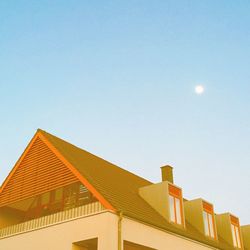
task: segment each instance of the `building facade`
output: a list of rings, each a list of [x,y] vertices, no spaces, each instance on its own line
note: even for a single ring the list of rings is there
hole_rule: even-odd
[[[60,250],[169,250],[198,250],[219,249],[226,250],[241,249],[250,250],[250,225],[240,226],[239,218],[229,213],[216,214],[212,203],[201,199],[187,200],[182,197],[182,189],[174,184],[172,168],[168,166],[162,167],[162,181],[158,183],[152,183],[117,166],[79,148],[42,130],[38,130],[10,173],[2,185],[0,191],[0,250]]]

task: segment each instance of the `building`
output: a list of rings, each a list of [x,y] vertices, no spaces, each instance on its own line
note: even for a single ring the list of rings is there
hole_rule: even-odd
[[[174,184],[172,169],[169,165],[162,167],[162,182],[154,184],[148,181],[64,141],[42,130],[38,130],[20,158],[2,185],[0,191],[0,250],[7,250],[98,250],[150,250],[154,249],[163,250],[189,250],[221,249],[226,250],[241,249],[250,250],[250,225],[241,227],[237,217],[229,213],[215,214],[211,203],[202,199],[188,200],[182,198],[182,189]]]

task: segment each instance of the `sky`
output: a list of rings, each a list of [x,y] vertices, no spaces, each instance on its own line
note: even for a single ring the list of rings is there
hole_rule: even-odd
[[[189,199],[202,198],[214,204],[215,211],[219,213],[230,212],[240,217],[241,224],[250,224],[250,201],[249,197],[250,187],[250,40],[250,1],[220,0],[179,0],[150,1],[144,0],[118,1],[42,0],[38,1],[26,0],[13,1],[3,0],[0,3],[0,115],[1,119],[0,132],[0,183],[2,183],[13,166],[38,128],[43,129],[128,170],[156,183],[161,181],[160,167],[167,164],[174,167],[175,184],[183,188],[183,195]],[[203,85],[206,91],[201,95],[197,95],[194,91],[196,85]]]

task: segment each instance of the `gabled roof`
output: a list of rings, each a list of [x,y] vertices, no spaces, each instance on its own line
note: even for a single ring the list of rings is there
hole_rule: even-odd
[[[105,207],[114,211],[121,211],[124,215],[137,220],[170,232],[175,233],[214,247],[227,250],[234,249],[221,239],[218,241],[210,240],[199,232],[193,227],[190,224],[186,223],[186,229],[179,228],[168,222],[141,197],[138,192],[138,188],[152,184],[150,181],[146,180],[111,163],[86,151],[79,148],[59,138],[39,129],[37,133],[39,136],[61,160],[96,197]],[[6,181],[2,187],[3,190]]]
[[[48,140],[43,134],[41,130],[38,130],[8,176],[1,187],[0,192],[0,207],[2,207],[50,191],[60,187],[68,185],[79,181],[86,186],[89,191],[102,203],[102,205],[108,209],[115,210],[111,204],[98,192],[92,184],[88,182],[80,172],[73,166],[70,163]]]

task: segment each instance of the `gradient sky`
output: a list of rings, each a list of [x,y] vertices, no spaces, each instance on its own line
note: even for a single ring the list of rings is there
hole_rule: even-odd
[[[229,0],[219,1],[206,0],[122,1],[82,1],[78,0],[66,1],[61,0],[19,1],[1,0],[0,5],[0,110],[1,120],[0,139],[0,184],[3,181],[35,132],[37,128],[41,128],[154,182],[160,182],[160,166],[167,164],[174,166],[175,183],[183,188],[184,196],[189,199],[201,197],[213,203],[217,213],[230,212],[240,217],[242,224],[249,224],[250,198],[250,69],[250,2]],[[199,96],[194,93],[194,87],[198,84],[203,84],[206,90],[204,94]]]

